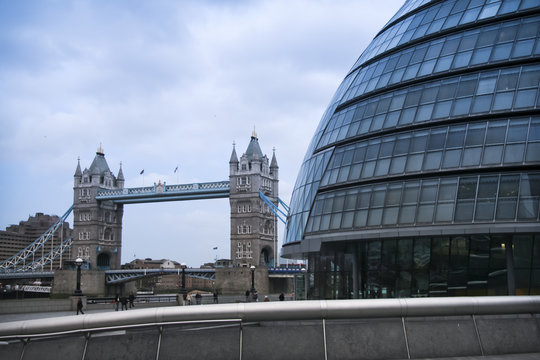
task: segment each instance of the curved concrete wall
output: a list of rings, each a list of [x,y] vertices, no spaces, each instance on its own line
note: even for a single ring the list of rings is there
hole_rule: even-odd
[[[122,358],[137,359],[202,358],[225,359],[281,359],[285,358],[306,359],[408,359],[535,353],[540,359],[540,296],[521,297],[441,298],[366,300],[309,301],[233,304],[146,309],[115,313],[105,313],[7,323],[0,324],[0,359],[47,359],[70,358],[93,359]]]

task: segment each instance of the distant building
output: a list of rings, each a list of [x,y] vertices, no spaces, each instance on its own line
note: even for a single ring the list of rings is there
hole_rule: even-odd
[[[225,268],[232,267],[232,261],[229,259],[217,259],[215,263],[215,268]]]
[[[48,215],[41,213],[36,213],[35,216],[29,216],[28,221],[20,221],[18,225],[12,225],[7,227],[4,231],[0,231],[0,261],[5,260],[18,253],[36,240],[60,219],[57,215]],[[43,246],[42,250],[38,250],[35,256],[41,257],[41,254],[46,255],[63,241],[73,234],[68,222],[64,222],[63,226],[59,228],[52,238]],[[48,264],[44,270],[56,269],[60,267],[60,256],[52,262],[52,265]],[[70,259],[70,254],[68,249],[68,253],[63,254],[62,260]]]
[[[156,290],[173,289],[179,289],[180,276],[176,274],[167,274],[169,275],[164,275],[145,278],[136,281],[138,289],[152,289]],[[129,269],[180,269],[180,265],[178,262],[166,259],[157,260],[153,260],[149,258],[144,259],[136,259],[124,265],[123,267]]]
[[[277,206],[278,192],[278,166],[274,151],[271,161],[263,154],[258,142],[257,135],[254,130],[249,144],[245,153],[238,159],[234,146],[230,160],[230,188],[231,246],[230,250],[233,267],[248,267],[252,265],[274,266],[275,258],[277,219],[269,208],[259,195],[259,191],[263,192]]]
[[[540,7],[538,1],[427,1],[409,0],[383,28],[356,61],[334,95],[311,141],[293,191],[282,256],[308,259],[309,297],[313,299],[438,296],[540,295]]]
[[[126,269],[177,269],[179,270],[177,274],[169,274],[145,278],[136,281],[138,289],[171,290],[178,290],[181,285],[181,264],[175,261],[167,259],[155,260],[149,258],[143,259],[136,259],[122,266]],[[185,284],[187,289],[197,289],[201,290],[212,289],[214,285],[214,281],[212,280],[199,278],[193,278],[187,275]],[[211,268],[210,264],[206,264],[200,267],[203,268]]]

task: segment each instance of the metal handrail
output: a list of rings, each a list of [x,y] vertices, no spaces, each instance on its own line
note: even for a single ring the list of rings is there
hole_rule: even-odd
[[[76,316],[42,319],[3,323],[0,329],[0,339],[29,337],[77,331],[100,331],[112,328],[117,329],[127,328],[135,325],[139,326],[162,325],[188,321],[203,322],[220,322],[238,319],[243,322],[267,321],[302,320],[378,318],[405,317],[482,315],[523,314],[540,314],[540,296],[495,296],[490,297],[415,298],[397,299],[343,300],[326,300],[223,304],[199,306],[177,306],[141,309],[124,312],[98,313]]]

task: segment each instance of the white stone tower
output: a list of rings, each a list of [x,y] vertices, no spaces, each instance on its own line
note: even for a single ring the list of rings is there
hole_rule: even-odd
[[[278,166],[274,151],[271,162],[262,152],[258,142],[257,134],[253,131],[249,145],[245,153],[238,159],[234,145],[230,160],[230,195],[231,217],[231,259],[234,267],[248,267],[252,265],[274,266],[277,246],[277,220],[274,214],[259,196],[261,190],[276,206],[278,199]]]
[[[95,200],[99,189],[122,189],[124,185],[124,178],[121,165],[116,178],[108,167],[103,150],[100,146],[89,169],[81,170],[79,160],[74,177],[74,203],[73,212],[74,220],[72,256],[74,261],[78,256],[87,262],[89,269],[97,270],[120,269],[121,261],[121,245],[123,205],[115,204],[111,201],[101,201]]]

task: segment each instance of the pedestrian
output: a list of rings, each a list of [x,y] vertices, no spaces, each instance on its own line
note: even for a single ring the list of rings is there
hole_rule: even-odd
[[[197,293],[195,297],[196,297],[196,301],[197,305],[200,305],[202,301],[202,295],[199,293]]]
[[[214,303],[217,304],[218,302],[218,295],[217,291],[214,291],[213,296]]]
[[[120,301],[122,305],[122,312],[125,308],[126,312],[128,310],[127,303],[128,301],[126,297],[124,296],[123,295],[120,299]]]
[[[83,304],[81,299],[79,296],[77,303],[76,308],[77,306],[77,314],[78,316],[79,312],[82,314],[84,314],[83,309]]]
[[[254,302],[258,302],[258,296],[257,292],[254,292],[252,297]]]
[[[250,291],[251,290],[246,290],[245,295],[245,301],[247,302],[249,301]]]
[[[118,294],[115,295],[115,301],[114,299],[115,305],[115,311],[118,311],[119,308],[120,298]]]
[[[282,301],[284,301],[284,295],[282,292],[279,296],[279,300]]]
[[[187,304],[190,305],[191,305],[192,299],[192,298],[191,294],[188,294],[186,300],[187,298]]]
[[[134,301],[135,297],[133,293],[134,292],[130,292],[129,299],[129,307],[132,308],[134,307]]]

